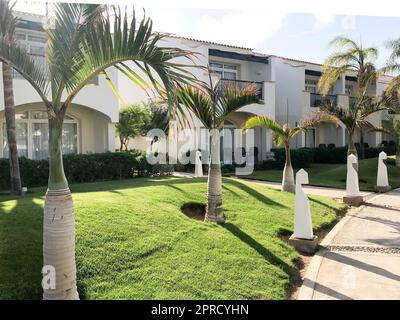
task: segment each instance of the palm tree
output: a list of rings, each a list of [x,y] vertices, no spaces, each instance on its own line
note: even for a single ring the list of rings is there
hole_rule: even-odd
[[[303,121],[297,126],[292,128],[286,123],[282,125],[279,124],[274,120],[266,116],[255,116],[247,120],[244,126],[245,130],[251,128],[258,126],[264,127],[272,131],[274,136],[273,138],[276,146],[284,145],[286,159],[283,172],[282,185],[282,191],[285,191],[293,193],[295,192],[295,185],[293,169],[291,160],[290,145],[291,141],[302,131],[315,126],[316,125],[323,122],[331,122],[336,124],[336,119],[327,113],[317,112]]]
[[[395,114],[389,114],[387,117],[387,123],[385,127],[375,128],[374,128],[370,131],[373,131],[385,133],[393,137],[395,141],[396,147],[396,156],[395,161],[396,167],[400,167],[400,120],[395,117]]]
[[[210,130],[211,142],[208,177],[207,204],[205,221],[213,221],[219,223],[225,223],[225,218],[222,203],[222,181],[220,159],[220,136],[219,131],[224,127],[224,122],[230,114],[249,104],[258,103],[258,90],[255,84],[250,84],[241,89],[237,85],[233,84],[221,85],[218,81],[214,85],[199,87],[185,85],[178,88],[176,92],[177,100],[197,117],[206,129]]]
[[[354,141],[354,136],[357,128],[358,129],[363,132],[372,132],[376,128],[368,119],[368,117],[377,112],[387,110],[385,99],[379,99],[375,97],[362,96],[362,97],[356,99],[355,103],[349,105],[349,108],[346,108],[330,104],[326,104],[321,107],[321,111],[326,113],[337,119],[337,121],[342,123],[345,127],[349,137],[348,150],[348,155],[353,154],[357,156],[357,150]]]
[[[191,56],[188,52],[171,48],[161,48],[156,45],[164,35],[152,32],[152,20],[144,18],[138,25],[134,15],[128,18],[127,13],[122,14],[117,6],[111,13],[109,7],[100,5],[59,3],[53,6],[54,17],[47,30],[48,37],[46,58],[48,67],[44,67],[29,57],[21,48],[0,38],[0,60],[10,65],[16,70],[32,85],[43,101],[48,114],[49,132],[49,176],[48,189],[45,200],[43,231],[43,253],[45,266],[54,266],[56,273],[56,289],[44,289],[43,298],[48,299],[79,299],[76,284],[74,207],[67,180],[64,174],[61,143],[63,122],[65,115],[73,100],[83,87],[96,75],[102,74],[109,79],[106,69],[114,66],[134,82],[142,86],[145,82],[141,76],[124,62],[131,61],[146,74],[157,90],[162,94],[168,94],[171,102],[170,93],[176,80],[189,81],[191,74],[184,69],[184,65],[175,63],[170,59]],[[154,71],[165,87],[165,91],[155,77]]]
[[[392,51],[387,64],[383,69],[383,72],[394,74],[396,74],[390,82],[385,91],[389,94],[394,94],[398,96],[400,95],[400,38],[389,41],[387,45]]]
[[[335,38],[330,42],[330,46],[338,47],[339,51],[332,54],[325,61],[323,67],[323,72],[318,84],[319,91],[324,95],[328,94],[330,90],[335,84],[338,79],[350,73],[356,74],[357,82],[356,94],[354,106],[350,105],[350,108],[355,108],[348,114],[364,113],[357,109],[363,109],[363,104],[366,100],[364,98],[370,85],[375,83],[379,73],[376,69],[374,63],[378,56],[378,50],[374,47],[369,47],[365,48],[360,44],[349,38],[340,36]],[[362,157],[364,157],[364,128],[359,125]],[[348,152],[357,155],[357,152],[354,143],[353,137],[351,135]]]
[[[4,102],[7,137],[7,142],[9,150],[10,170],[11,194],[16,195],[22,195],[22,188],[19,164],[16,137],[15,108],[13,88],[13,74],[12,67],[8,64],[3,62],[2,65],[3,89],[4,95]],[[4,42],[11,43],[13,42],[13,38],[18,18],[14,17],[13,10],[15,3],[11,5],[8,0],[0,0],[0,36]]]

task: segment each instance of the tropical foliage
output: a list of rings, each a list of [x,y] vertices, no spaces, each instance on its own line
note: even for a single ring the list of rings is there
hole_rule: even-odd
[[[349,138],[348,153],[358,154],[354,144],[354,136],[357,128],[359,130],[362,155],[363,159],[364,149],[364,132],[371,129],[374,126],[369,122],[367,118],[374,113],[383,110],[380,102],[373,98],[367,96],[367,91],[370,86],[375,84],[379,73],[376,69],[374,63],[378,56],[378,50],[374,47],[370,47],[364,48],[362,45],[351,39],[346,37],[336,37],[330,42],[330,46],[334,46],[340,50],[335,52],[326,59],[323,66],[323,72],[318,84],[319,91],[326,96],[338,79],[350,73],[356,75],[356,91],[353,103],[349,103],[349,109],[342,106],[335,106],[329,103],[323,108],[331,114],[336,117],[346,128]]]
[[[140,104],[134,104],[126,107],[122,107],[119,112],[119,121],[116,125],[116,131],[119,137],[120,141],[120,152],[124,147],[127,152],[129,139],[133,139],[138,136],[146,134],[151,123],[152,117],[151,111],[146,105]]]
[[[206,213],[206,220],[215,221],[221,223],[225,222],[225,218],[222,203],[222,181],[220,159],[220,131],[224,125],[224,121],[228,118],[230,114],[247,105],[258,102],[258,90],[255,84],[250,84],[241,89],[235,83],[224,85],[218,82],[213,85],[196,86],[180,85],[176,91],[178,102],[188,109],[188,111],[198,119],[206,129],[210,130],[211,142],[211,147],[208,176],[207,206]]]
[[[9,150],[10,174],[10,186],[11,194],[20,195],[22,194],[22,187],[18,155],[16,136],[15,109],[13,83],[13,78],[12,69],[10,65],[4,62],[2,64],[2,69],[3,91],[7,138],[7,145]],[[13,8],[15,4],[10,5],[9,0],[0,0],[0,38],[6,43],[14,43],[14,34],[17,23],[19,19],[13,15]]]
[[[57,274],[56,290],[44,288],[44,299],[78,299],[76,287],[76,269],[74,256],[75,240],[74,213],[72,199],[63,167],[61,142],[63,121],[66,112],[81,89],[90,82],[94,76],[101,74],[110,82],[111,87],[116,89],[108,74],[110,67],[114,66],[139,87],[152,86],[162,95],[172,102],[171,94],[176,81],[190,81],[192,76],[184,64],[171,62],[175,58],[189,58],[189,52],[173,48],[160,47],[156,44],[165,36],[152,31],[152,20],[145,18],[139,22],[134,15],[128,17],[127,13],[122,14],[118,7],[108,7],[100,5],[62,3],[54,5],[51,11],[54,16],[49,22],[47,32],[48,37],[46,58],[48,67],[44,67],[27,55],[23,49],[13,43],[0,39],[0,60],[10,65],[30,83],[43,101],[48,114],[49,130],[49,181],[44,213],[43,247],[44,265],[54,266],[55,270],[64,270]],[[148,84],[140,74],[145,74],[151,84]],[[141,73],[135,71],[132,66],[136,67]]]
[[[293,168],[291,159],[290,144],[293,139],[301,132],[318,124],[324,122],[329,122],[336,123],[336,119],[329,114],[321,112],[317,112],[308,118],[303,120],[300,124],[292,128],[286,123],[282,125],[267,116],[255,116],[251,118],[245,123],[244,128],[247,129],[258,126],[266,128],[273,132],[273,139],[276,146],[280,146],[283,145],[285,149],[286,160],[283,172],[282,185],[282,191],[285,191],[294,193],[295,189]]]

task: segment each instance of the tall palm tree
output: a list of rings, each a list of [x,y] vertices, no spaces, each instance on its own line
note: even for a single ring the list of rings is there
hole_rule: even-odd
[[[230,114],[249,104],[258,103],[258,90],[255,84],[250,84],[241,89],[235,84],[220,85],[217,81],[214,85],[200,87],[194,86],[179,86],[176,92],[177,100],[197,117],[206,129],[210,130],[211,142],[208,177],[207,204],[205,220],[220,223],[225,223],[225,218],[222,203],[222,180],[220,160],[220,131],[224,127],[224,122]]]
[[[286,159],[283,172],[282,185],[282,191],[285,191],[293,193],[295,192],[295,185],[293,169],[291,160],[290,145],[291,141],[302,131],[315,126],[316,125],[323,122],[331,122],[336,124],[336,119],[327,113],[317,112],[303,121],[298,125],[292,128],[291,129],[287,123],[281,125],[274,120],[266,116],[255,116],[247,120],[244,126],[245,130],[251,128],[258,126],[264,127],[272,131],[274,142],[276,146],[284,145]]]
[[[2,61],[2,70],[3,86],[4,102],[5,116],[6,122],[7,142],[9,150],[10,170],[11,194],[16,195],[22,195],[22,188],[18,156],[16,136],[15,108],[13,88],[13,76],[12,67],[8,64]],[[18,19],[13,14],[13,8],[15,4],[10,5],[9,0],[0,0],[0,36],[4,42],[13,43],[14,39],[13,37]]]
[[[49,176],[48,189],[45,200],[43,231],[43,247],[44,265],[54,266],[56,273],[56,289],[44,289],[43,298],[48,299],[79,299],[76,284],[74,208],[71,195],[63,167],[62,150],[62,127],[65,115],[73,100],[83,87],[96,75],[102,74],[108,79],[106,68],[114,66],[134,82],[142,87],[146,80],[124,62],[131,61],[147,75],[151,82],[161,94],[173,92],[174,80],[188,81],[192,75],[184,69],[184,65],[175,63],[171,59],[191,56],[188,52],[171,48],[162,48],[156,45],[163,35],[153,32],[151,19],[144,19],[138,24],[134,15],[128,18],[127,13],[122,14],[117,6],[111,11],[109,7],[100,5],[60,3],[53,6],[54,17],[47,30],[48,37],[46,58],[48,67],[44,68],[16,45],[0,39],[0,60],[9,64],[15,69],[32,85],[43,101],[48,114],[49,132]],[[164,86],[165,90],[155,78],[156,73]]]
[[[369,86],[375,83],[379,73],[376,69],[374,63],[378,56],[378,50],[374,47],[369,47],[365,48],[359,43],[349,38],[340,36],[333,39],[329,45],[340,49],[328,57],[325,61],[323,67],[323,72],[318,84],[319,91],[324,95],[328,94],[331,89],[339,78],[351,73],[355,74],[357,79],[356,95],[355,100],[355,106],[350,105],[350,107],[355,109],[349,113],[359,113],[358,109],[362,109],[366,94]],[[364,157],[364,127],[359,126],[362,157]],[[348,151],[357,155],[352,135],[351,140]]]

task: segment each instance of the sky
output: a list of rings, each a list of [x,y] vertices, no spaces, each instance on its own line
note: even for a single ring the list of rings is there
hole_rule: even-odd
[[[379,57],[376,64],[380,67],[384,65],[390,54],[390,50],[385,47],[387,40],[400,38],[400,2],[392,0],[340,0],[332,1],[335,5],[330,8],[327,0],[286,0],[272,1],[250,0],[203,0],[199,2],[178,0],[146,0],[122,1],[116,0],[107,2],[130,6],[134,4],[138,16],[143,14],[141,8],[145,8],[146,16],[153,18],[155,30],[203,40],[252,48],[256,52],[278,55],[296,59],[322,63],[327,56],[335,50],[327,45],[335,37],[341,35],[348,36],[357,41],[361,41],[364,47],[373,46],[379,48]],[[16,9],[29,12],[44,13],[44,2],[39,0],[18,0]],[[86,0],[103,4],[105,0]],[[399,16],[394,16],[393,12]]]

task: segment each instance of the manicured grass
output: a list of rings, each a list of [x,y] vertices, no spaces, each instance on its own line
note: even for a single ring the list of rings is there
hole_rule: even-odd
[[[321,186],[345,189],[346,174],[347,170],[345,164],[312,164],[310,168],[304,169],[308,172],[309,176],[310,185]],[[359,161],[359,182],[360,190],[367,191],[374,191],[374,186],[376,185],[377,175],[377,170],[378,158],[372,158]],[[255,171],[249,178],[277,182],[281,182],[282,176],[282,170],[263,170],[261,171]],[[389,181],[392,188],[396,188],[400,187],[400,168],[395,167],[393,163],[387,164]]]
[[[281,233],[291,233],[293,225],[293,195],[270,189],[264,186],[232,179],[224,179],[224,205],[229,222],[224,226],[189,219],[179,210],[183,204],[190,201],[205,202],[206,179],[183,179],[166,177],[162,178],[141,178],[129,180],[75,185],[71,185],[76,213],[77,237],[76,255],[78,274],[78,287],[81,299],[285,299],[290,285],[290,280],[295,268],[294,261],[299,255],[277,236]],[[41,188],[22,198],[0,197],[0,299],[41,299],[42,233],[42,209],[45,189]],[[325,227],[336,220],[336,213],[345,207],[333,200],[321,197],[312,197],[310,202],[315,229]]]

